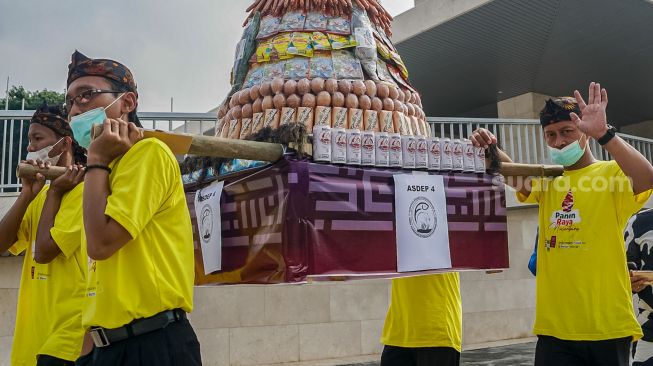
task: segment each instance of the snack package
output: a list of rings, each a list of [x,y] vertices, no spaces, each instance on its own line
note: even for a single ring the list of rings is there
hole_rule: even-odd
[[[279,31],[300,31],[304,29],[305,20],[306,18],[305,14],[301,11],[292,11],[284,14],[279,26]]]
[[[304,26],[304,30],[311,31],[323,31],[327,29],[327,25],[328,21],[327,15],[319,11],[312,11],[307,13]]]
[[[406,79],[404,79],[399,69],[395,66],[390,64],[386,64],[387,68],[388,71],[394,80],[397,84],[414,92],[415,92],[415,89],[410,85]]]
[[[379,38],[375,36],[377,52],[381,59],[388,61],[392,61],[391,54],[392,50],[382,42]]]
[[[313,56],[313,47],[311,33],[295,32],[290,35],[290,43],[288,44],[287,51],[290,55],[309,57],[309,58]]]
[[[265,72],[264,65],[266,64],[252,64],[245,79],[243,86],[245,88],[249,88],[254,85],[259,85],[263,82],[264,78],[264,70]]]
[[[336,50],[354,47],[357,45],[355,37],[352,35],[350,35],[328,34],[328,38],[332,49]]]
[[[281,33],[274,37],[271,42],[273,48],[271,54],[271,59],[276,60],[283,60],[288,59],[294,56],[288,52],[288,48],[291,40],[291,34],[287,33]]]
[[[334,67],[331,55],[332,53],[323,51],[319,52],[315,51],[313,56],[310,60],[309,69],[309,74],[311,79],[319,77],[324,79],[333,78],[334,76]]]
[[[376,43],[372,34],[371,28],[364,28],[360,27],[355,29],[355,36],[357,45],[355,51],[355,53],[361,64],[367,73],[373,80],[377,81],[377,64],[378,60],[377,55]]]
[[[269,15],[265,15],[267,16],[262,17],[260,23],[259,31],[258,32],[257,39],[262,39],[267,38],[274,35],[278,33],[280,24],[281,22],[281,18]]]
[[[376,72],[378,79],[383,81],[395,83],[395,82],[388,69],[386,62],[380,59],[376,59]]]
[[[353,34],[357,43],[355,53],[360,61],[362,66],[367,73],[373,80],[377,80],[377,48],[373,28],[366,11],[364,11],[357,6],[354,6],[352,10],[352,22]]]
[[[261,167],[266,165],[269,163],[262,161],[249,160],[241,159],[234,159],[223,163],[220,167],[220,175],[237,172],[243,170],[253,168]]]
[[[313,32],[312,35],[312,41],[313,49],[316,50],[323,50],[321,51],[331,50],[331,44],[327,35],[321,32]]]
[[[333,67],[336,79],[360,80],[364,78],[364,77],[360,61],[356,58],[350,50],[332,50]]]
[[[264,65],[264,81],[270,81],[275,78],[279,77],[280,78],[284,78],[285,65],[285,61],[280,61],[276,62],[270,62]]]
[[[256,51],[256,62],[261,63],[265,62],[269,62],[271,57],[271,54],[273,50],[272,44],[267,40],[261,40],[258,44]]]
[[[309,65],[310,61],[308,58],[300,57],[296,57],[285,61],[284,79],[291,80],[289,79],[296,80],[309,77]]]
[[[344,16],[340,17],[333,17],[328,19],[327,26],[327,32],[337,34],[347,35],[351,34],[351,21],[350,17]]]
[[[403,77],[407,79],[409,75],[406,67],[402,60],[400,55],[396,52],[392,51],[390,54],[392,60],[402,73]]]

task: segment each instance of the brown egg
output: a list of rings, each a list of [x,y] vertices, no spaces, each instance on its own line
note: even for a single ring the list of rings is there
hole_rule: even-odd
[[[286,99],[282,92],[278,94],[276,94],[273,98],[273,104],[276,109],[281,109],[284,107],[286,107]]]
[[[252,107],[253,113],[258,113],[263,111],[262,106],[262,104],[263,98],[259,97],[253,102]]]
[[[248,103],[249,104],[244,104],[241,109],[241,112],[242,118],[251,118],[253,115],[253,108],[252,104]]]
[[[268,96],[272,94],[271,85],[271,83],[267,81],[265,82],[263,82],[260,86],[260,94],[265,97],[266,96]]]
[[[341,80],[339,81],[338,82],[338,89],[343,95],[348,96],[352,91],[352,85],[350,81],[346,80]]]
[[[293,108],[298,108],[301,104],[301,99],[297,94],[293,94],[289,96],[288,96],[286,100],[287,106]]]
[[[254,101],[260,97],[260,85],[255,85],[250,88],[250,98],[253,102]]]
[[[283,91],[286,97],[296,93],[297,87],[297,82],[294,80],[287,80],[284,85],[284,87]]]
[[[300,96],[302,96],[307,93],[311,91],[310,80],[309,80],[305,78],[299,80],[297,86],[297,91]]]

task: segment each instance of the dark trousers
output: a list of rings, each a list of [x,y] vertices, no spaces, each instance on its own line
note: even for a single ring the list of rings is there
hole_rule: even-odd
[[[74,366],[76,362],[72,361],[64,360],[62,359],[47,355],[38,355],[37,358],[37,366]]]
[[[101,348],[95,347],[91,353],[77,360],[76,366],[201,366],[200,346],[195,333],[187,318],[173,323],[162,329],[130,338]]]
[[[460,362],[460,352],[453,348],[447,347],[432,347],[410,348],[391,346],[385,345],[381,357],[381,366],[459,366]]]
[[[549,336],[538,336],[535,357],[535,366],[629,366],[629,360],[631,341],[632,337],[595,341],[575,341],[563,340]]]

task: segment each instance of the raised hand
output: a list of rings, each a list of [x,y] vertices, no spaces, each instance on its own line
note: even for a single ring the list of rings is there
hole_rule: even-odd
[[[581,112],[582,118],[573,112],[570,115],[573,122],[575,122],[580,130],[587,135],[595,139],[602,137],[608,131],[606,111],[608,100],[607,91],[601,88],[600,83],[591,82],[589,86],[589,94],[587,104],[578,90],[574,90],[574,95],[578,103]]]

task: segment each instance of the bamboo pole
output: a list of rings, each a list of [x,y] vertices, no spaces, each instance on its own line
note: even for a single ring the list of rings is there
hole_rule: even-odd
[[[509,163],[502,163],[501,167],[500,174],[504,176],[522,176],[524,177],[533,176],[537,177],[542,176],[553,177],[562,175],[563,170],[562,166]],[[46,178],[51,180],[56,178],[63,174],[66,169],[65,167],[53,166],[48,169],[42,169],[26,163],[19,163],[17,169],[17,176],[20,178],[33,178],[37,172],[43,174]],[[230,158],[243,158],[237,152]],[[238,140],[221,139],[227,141],[227,145],[232,141],[236,141]]]
[[[141,129],[143,133],[144,138],[154,137],[167,144],[175,155],[188,154],[224,158],[230,159],[235,158],[274,162],[280,159],[283,155],[284,149],[282,145],[272,143],[224,138],[208,136],[166,132],[165,131]],[[95,124],[90,134],[94,138],[102,133],[103,125]]]
[[[19,163],[17,167],[16,173],[18,178],[35,178],[36,174],[40,173],[45,176],[46,180],[53,180],[64,174],[67,167],[53,166],[43,169],[33,165],[26,163]]]
[[[531,176],[536,177],[553,177],[562,175],[564,168],[559,165],[546,165],[532,164],[510,163],[501,163],[500,174],[504,176],[518,176],[527,177]]]

